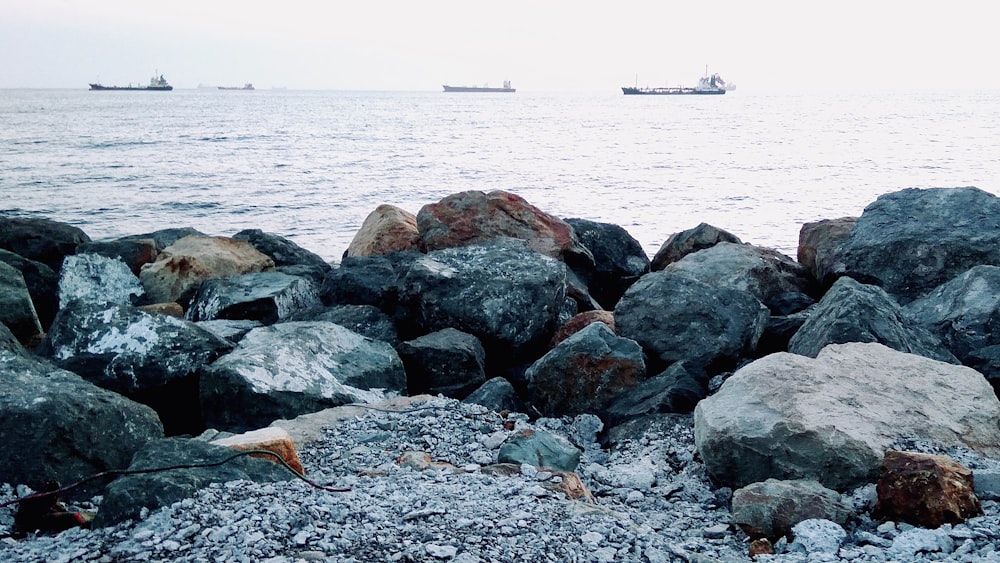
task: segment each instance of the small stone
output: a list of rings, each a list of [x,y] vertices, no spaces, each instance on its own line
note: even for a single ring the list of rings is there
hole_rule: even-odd
[[[429,555],[439,559],[453,559],[457,554],[457,548],[449,545],[442,546],[434,544],[426,544],[425,549]]]

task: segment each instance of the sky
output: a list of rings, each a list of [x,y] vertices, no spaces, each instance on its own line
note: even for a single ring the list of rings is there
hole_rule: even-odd
[[[519,91],[616,91],[622,86],[693,86],[706,69],[737,85],[737,92],[1000,89],[1000,73],[996,72],[997,20],[990,0],[908,1],[886,0],[793,1],[781,0],[617,0],[613,2],[550,0],[479,2],[472,0],[266,0],[173,0],[167,3],[126,0],[0,0],[0,88],[86,88],[91,81],[107,84],[145,83],[158,71],[176,88],[253,83],[257,88],[440,91],[442,85],[500,84],[508,78]]]

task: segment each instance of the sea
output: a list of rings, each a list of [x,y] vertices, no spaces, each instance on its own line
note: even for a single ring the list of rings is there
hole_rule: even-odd
[[[86,89],[0,89],[0,214],[44,217],[76,225],[96,241],[176,227],[192,227],[206,234],[228,236],[252,227],[285,237],[331,262],[338,262],[366,217],[380,204],[391,204],[416,214],[422,207],[464,190],[508,190],[551,215],[617,224],[630,233],[652,257],[671,234],[705,223],[727,230],[745,242],[773,248],[794,258],[803,223],[859,214],[881,194],[907,188],[974,186],[1000,194],[1000,92],[966,91],[783,93],[730,92],[723,96],[627,96],[612,86],[604,93],[551,92],[482,93],[179,89],[169,92],[93,92]]]

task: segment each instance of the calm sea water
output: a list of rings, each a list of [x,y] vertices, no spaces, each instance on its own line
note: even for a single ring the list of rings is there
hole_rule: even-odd
[[[621,224],[652,256],[670,234],[706,222],[732,232],[747,242],[772,247],[794,257],[801,223],[858,214],[880,194],[907,187],[975,186],[1000,194],[1000,93],[907,93],[763,95],[737,91],[720,97],[626,97],[613,89],[601,94],[536,93],[496,94],[447,94],[440,92],[352,92],[176,90],[172,92],[93,92],[81,90],[0,90],[0,213],[37,214],[78,225],[95,241],[186,225],[214,235],[230,235],[249,227],[283,235],[331,261],[337,261],[370,211],[385,202],[416,213],[424,205],[463,190],[508,190],[555,216]]]

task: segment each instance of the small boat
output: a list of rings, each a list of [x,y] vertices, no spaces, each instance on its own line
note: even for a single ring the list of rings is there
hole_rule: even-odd
[[[255,90],[252,83],[247,82],[244,86],[240,87],[236,86],[231,87],[223,86],[218,86],[218,90],[243,90],[247,91],[251,90]]]
[[[127,86],[106,86],[99,83],[89,83],[90,90],[103,91],[172,91],[173,87],[169,85],[162,74],[161,75],[152,77],[148,86],[134,86],[130,84]]]
[[[723,95],[729,90],[735,89],[733,85],[729,85],[717,74],[707,75],[707,72],[705,77],[700,78],[697,86],[693,87],[665,87],[641,88],[637,86],[633,87],[622,87],[623,94],[628,95]]]
[[[443,85],[444,92],[482,92],[505,93],[512,93],[516,92],[516,89],[511,87],[511,83],[508,79],[503,82],[503,87],[489,87],[488,85],[480,86],[457,86]]]

